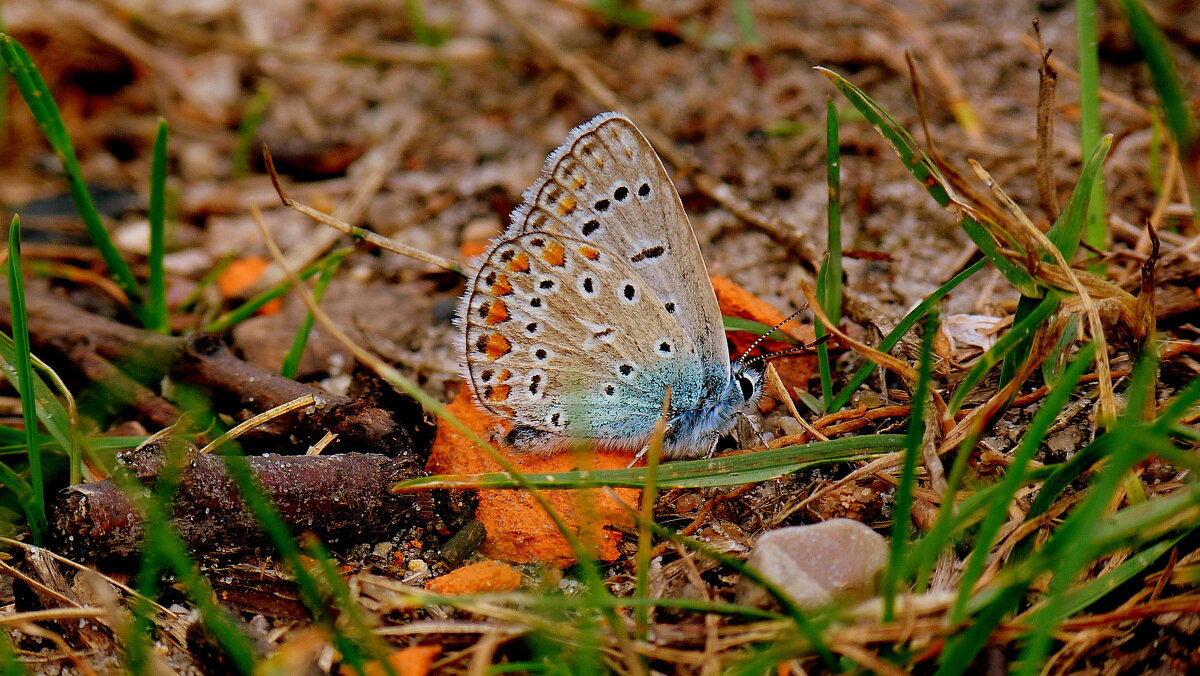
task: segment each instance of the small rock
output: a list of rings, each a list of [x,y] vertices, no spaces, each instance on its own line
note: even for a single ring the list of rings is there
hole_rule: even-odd
[[[769,531],[760,537],[747,562],[786,592],[803,609],[815,609],[839,600],[855,601],[870,597],[875,592],[876,578],[888,560],[888,547],[885,538],[861,523],[850,519],[834,519],[818,524],[790,527]],[[756,584],[744,578],[738,583],[737,602],[747,605],[763,605],[771,601],[768,593]]]
[[[511,591],[520,587],[522,579],[520,573],[512,567],[498,561],[490,560],[466,566],[434,579],[425,585],[428,590],[443,594],[456,595],[486,592]]]

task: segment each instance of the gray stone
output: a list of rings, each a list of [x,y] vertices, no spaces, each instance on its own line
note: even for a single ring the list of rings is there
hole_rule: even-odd
[[[886,539],[858,521],[847,519],[834,519],[818,524],[782,528],[765,533],[759,538],[747,562],[788,594],[799,607],[806,609],[816,609],[837,601],[858,601],[874,595],[878,576],[888,561],[888,545]],[[743,577],[738,586],[737,599],[740,604],[761,606],[771,603],[771,597],[758,585]]]

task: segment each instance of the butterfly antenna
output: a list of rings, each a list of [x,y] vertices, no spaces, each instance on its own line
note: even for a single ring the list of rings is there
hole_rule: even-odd
[[[751,352],[769,336],[778,330],[784,325],[802,313],[807,307],[807,301],[803,306],[775,325],[772,329],[761,335],[743,351],[743,352],[734,362],[734,366],[742,365],[747,355]],[[745,362],[747,365],[752,362]]]
[[[826,342],[830,339],[831,334],[827,334],[820,337],[814,341],[803,346],[791,349],[768,353],[753,357],[745,361],[745,366],[751,366],[756,364],[763,363],[770,359],[807,352],[813,348]]]

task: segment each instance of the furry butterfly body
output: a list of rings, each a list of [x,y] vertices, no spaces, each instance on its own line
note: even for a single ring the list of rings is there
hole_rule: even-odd
[[[605,113],[573,130],[563,145],[549,155],[542,175],[526,192],[506,231],[490,245],[460,301],[458,320],[462,329],[464,376],[481,407],[514,423],[508,441],[520,450],[553,451],[576,439],[587,439],[608,447],[644,446],[661,414],[666,391],[672,393],[663,453],[669,458],[709,453],[739,415],[753,407],[762,390],[761,371],[730,361],[717,302],[694,234],[675,189],[656,153],[630,120],[616,113]]]

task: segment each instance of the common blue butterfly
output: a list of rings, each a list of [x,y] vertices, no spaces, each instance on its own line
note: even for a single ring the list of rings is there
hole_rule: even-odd
[[[700,250],[676,189],[652,146],[630,120],[618,113],[605,113],[572,130],[565,143],[548,156],[542,175],[524,194],[507,230],[488,247],[460,302],[458,315],[464,355],[464,377],[481,407],[514,423],[507,441],[519,450],[548,452],[567,446],[572,439],[587,439],[605,447],[643,447],[657,422],[668,387],[672,394],[663,449],[665,458],[708,454],[739,415],[753,408],[762,391],[762,370],[741,361],[731,364],[718,305]]]

